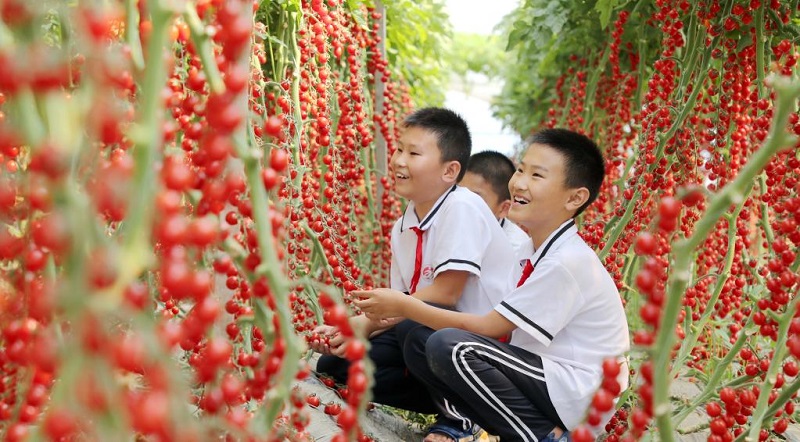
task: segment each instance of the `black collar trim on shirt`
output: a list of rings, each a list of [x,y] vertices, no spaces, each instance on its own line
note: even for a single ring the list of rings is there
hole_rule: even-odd
[[[500,220],[500,223],[501,227],[505,227],[504,226],[506,219],[504,218]]]
[[[575,225],[575,219],[571,219],[564,224],[561,228],[544,246],[543,250],[539,256],[533,264],[534,268],[543,257],[545,256],[549,249],[557,240],[560,237],[568,230]]]
[[[445,195],[439,200],[437,204],[427,215],[424,220],[421,221],[417,227],[423,230],[427,230],[427,225],[431,223],[435,215],[444,202],[451,193],[456,190],[458,186],[454,185],[453,187],[449,189]],[[405,212],[401,220],[401,224],[400,228],[401,232],[405,230],[404,224],[405,216]],[[406,212],[409,208],[407,205]]]

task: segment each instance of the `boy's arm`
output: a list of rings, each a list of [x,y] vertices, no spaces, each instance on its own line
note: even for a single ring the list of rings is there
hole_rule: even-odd
[[[460,298],[464,288],[470,275],[468,271],[450,270],[438,274],[434,279],[431,285],[420,289],[411,295],[411,297],[427,302],[449,307],[454,307]]]
[[[352,292],[358,299],[354,301],[364,312],[374,317],[388,317],[401,316],[411,319],[434,329],[451,328],[458,328],[493,338],[499,338],[507,335],[518,327],[494,310],[483,316],[442,309],[429,305],[421,300],[391,289],[379,288],[367,291],[356,291]]]
[[[420,289],[410,296],[402,294],[409,298],[413,297],[423,301],[449,307],[454,307],[459,300],[470,273],[463,271],[445,271],[435,277],[433,283],[429,286]],[[381,332],[390,327],[396,325],[397,320],[383,321],[370,319],[363,315],[350,318],[351,327],[358,336],[372,337],[373,333]],[[394,317],[383,316],[382,319],[394,318],[399,318],[402,316]]]

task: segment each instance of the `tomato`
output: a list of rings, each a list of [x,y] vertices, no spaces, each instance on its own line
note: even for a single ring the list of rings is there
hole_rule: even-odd
[[[634,250],[636,254],[641,255],[651,255],[655,253],[657,245],[656,239],[654,235],[648,232],[642,232],[637,236]]]
[[[729,387],[725,387],[720,390],[719,394],[720,398],[725,404],[733,402],[737,400],[737,396],[735,390]]]
[[[595,439],[590,430],[584,426],[579,426],[571,431],[570,435],[573,442],[593,442]]]
[[[357,421],[358,416],[355,409],[351,407],[346,407],[338,414],[337,423],[343,430],[348,431],[354,427]],[[326,408],[326,414],[328,411],[326,406]],[[330,414],[336,414],[334,413],[327,413]]]
[[[315,394],[309,394],[306,399],[306,402],[312,407],[316,408],[320,405],[320,401],[319,397]]]
[[[280,117],[274,116],[270,116],[265,120],[264,127],[264,133],[269,136],[273,138],[280,138],[282,134],[283,126],[283,121]]]
[[[362,340],[356,339],[352,339],[347,343],[346,352],[346,358],[351,361],[359,360],[363,358],[366,352],[366,347]]]
[[[333,402],[329,402],[331,403],[326,404],[324,408],[324,412],[329,415],[334,416],[338,415],[341,411],[342,409],[341,405]]]
[[[720,418],[716,418],[711,421],[709,427],[712,433],[712,434],[721,435],[727,433],[727,426],[724,420]]]
[[[713,418],[716,417],[720,416],[721,412],[721,408],[719,404],[716,402],[708,402],[705,407],[708,415]]]
[[[592,400],[592,406],[598,411],[602,413],[608,412],[613,408],[614,404],[614,396],[604,389],[599,389],[595,394]]]
[[[680,213],[681,209],[681,201],[673,197],[664,197],[661,201],[658,207],[658,210],[661,217],[668,219],[673,219],[677,218]]]

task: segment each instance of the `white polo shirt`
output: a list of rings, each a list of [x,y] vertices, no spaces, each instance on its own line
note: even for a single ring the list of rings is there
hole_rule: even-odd
[[[573,220],[569,220],[549,236],[543,245],[534,252],[532,243],[528,247],[528,255],[534,265],[533,273],[523,285],[510,292],[495,309],[518,327],[513,331],[510,343],[542,357],[545,379],[551,400],[563,423],[571,430],[583,420],[594,394],[602,380],[602,361],[607,358],[623,356],[630,348],[628,327],[625,312],[615,283],[595,253],[578,234]],[[619,380],[623,390],[628,386],[627,366],[623,365]],[[521,273],[521,266],[517,265],[512,277],[515,283]]]
[[[510,289],[508,275],[517,264],[512,247],[497,220],[481,197],[465,188],[454,186],[440,197],[422,221],[417,218],[413,201],[409,203],[403,215],[394,225],[391,236],[392,259],[391,270],[391,288],[409,293],[414,270],[416,253],[417,235],[411,227],[418,227],[424,230],[421,274],[416,290],[430,286],[437,275],[448,270],[466,271],[470,273],[460,299],[456,305],[456,310],[476,314],[484,314],[490,311]]]
[[[506,218],[500,219],[500,224],[509,240],[515,253],[520,251],[523,245],[531,242],[531,238],[528,234],[512,221]]]

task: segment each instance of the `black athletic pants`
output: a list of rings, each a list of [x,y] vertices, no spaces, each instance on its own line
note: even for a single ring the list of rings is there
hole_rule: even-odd
[[[409,372],[403,358],[402,344],[408,331],[420,325],[412,321],[406,320],[394,327],[369,340],[371,345],[368,355],[375,365],[374,380],[372,392],[374,402],[426,414],[436,413],[437,409],[432,401],[428,388]],[[332,377],[337,383],[346,384],[348,376],[349,360],[330,355],[324,355],[319,358],[317,365],[317,373]]]
[[[517,347],[459,329],[445,329],[434,332],[425,326],[418,326],[406,331],[404,347],[404,358],[411,372],[430,388],[434,397],[446,398],[435,402],[440,411],[459,427],[465,419],[472,420],[489,433],[500,437],[502,442],[523,441],[537,441],[546,437],[556,425],[566,430],[549,398],[540,357]]]

